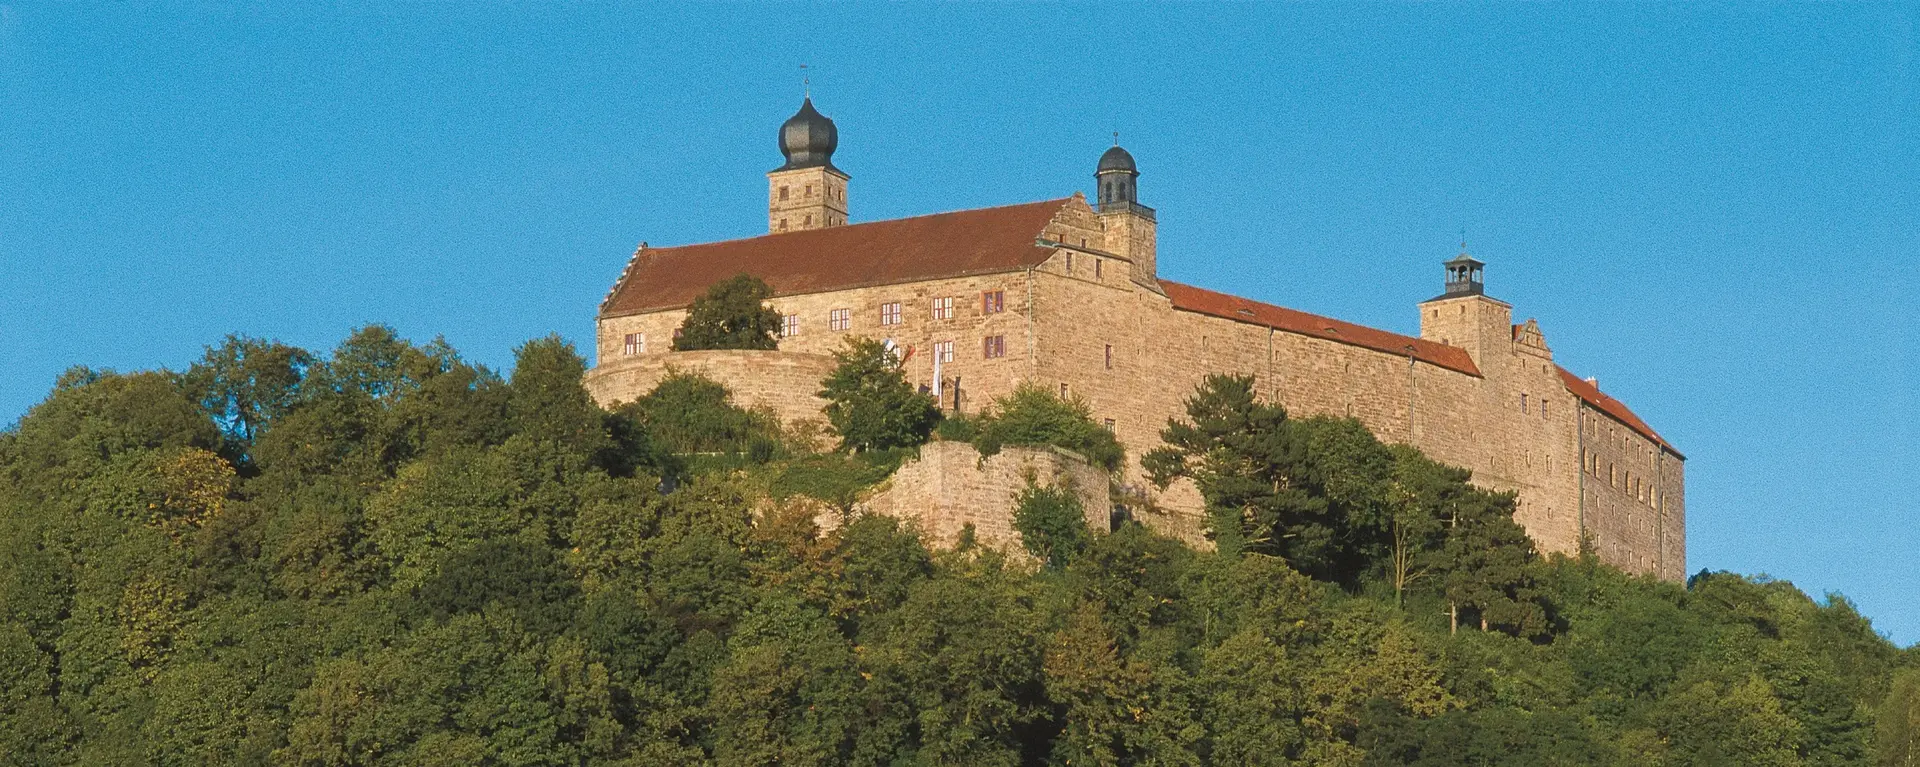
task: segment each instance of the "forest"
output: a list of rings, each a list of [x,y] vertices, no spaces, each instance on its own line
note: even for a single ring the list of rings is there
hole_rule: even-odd
[[[1254,397],[1246,379],[1210,377],[1143,460],[1155,483],[1195,481],[1209,505],[1207,547],[1155,535],[1138,494],[1117,487],[1115,524],[1090,530],[1073,495],[1033,486],[1013,509],[1025,550],[930,546],[896,519],[860,513],[859,497],[927,440],[1056,445],[1110,468],[1125,458],[1081,403],[1025,388],[979,414],[945,419],[876,342],[850,342],[821,390],[830,403],[824,424],[787,424],[735,405],[717,382],[679,374],[637,401],[604,411],[583,390],[584,358],[557,337],[526,342],[507,372],[471,364],[441,341],[416,345],[375,324],[322,353],[235,335],[181,370],[120,373],[75,368],[0,438],[0,751],[8,765],[1705,765],[1910,765],[1920,756],[1920,671],[1840,595],[1811,598],[1787,582],[1704,570],[1681,584],[1627,575],[1588,556],[1540,556],[1512,519],[1512,497],[1473,487],[1466,472],[1377,440],[1354,420],[1295,417]]]

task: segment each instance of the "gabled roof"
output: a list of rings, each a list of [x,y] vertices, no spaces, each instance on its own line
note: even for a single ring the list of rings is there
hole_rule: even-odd
[[[1035,244],[1047,226],[1072,198],[765,235],[738,240],[638,250],[599,310],[602,318],[687,306],[713,283],[745,272],[765,280],[777,295],[793,295],[870,286],[1020,270],[1041,264],[1054,250]]]
[[[1623,403],[1601,392],[1597,386],[1581,378],[1562,367],[1556,366],[1568,391],[1592,407],[1601,411],[1683,460],[1684,456],[1635,414]]]
[[[1161,279],[1160,283],[1175,308],[1375,350],[1401,356],[1412,355],[1416,360],[1477,377],[1481,374],[1470,355],[1463,349],[1203,289]]]

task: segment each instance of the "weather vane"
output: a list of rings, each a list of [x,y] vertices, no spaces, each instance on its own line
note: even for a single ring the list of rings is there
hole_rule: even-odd
[[[810,98],[810,86],[809,65],[803,63],[798,66],[802,72],[803,78],[803,93],[806,98]]]

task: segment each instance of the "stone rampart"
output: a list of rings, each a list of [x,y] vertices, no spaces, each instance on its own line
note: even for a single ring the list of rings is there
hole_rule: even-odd
[[[1008,447],[985,459],[972,445],[958,442],[933,442],[921,447],[919,457],[904,464],[878,491],[863,503],[863,511],[891,516],[914,524],[934,546],[952,546],[970,524],[979,543],[1009,551],[1023,551],[1020,536],[1012,525],[1016,499],[1030,482],[1041,487],[1069,486],[1079,496],[1090,529],[1103,532],[1109,530],[1111,509],[1108,474],[1071,452],[1050,448]]]
[[[605,407],[634,400],[647,393],[672,372],[699,374],[728,386],[735,404],[750,409],[764,408],[773,411],[784,423],[803,418],[819,419],[825,402],[817,396],[822,381],[836,365],[832,356],[825,354],[784,351],[731,350],[707,350],[663,353],[620,358],[597,366],[586,376],[585,385],[596,401]]]

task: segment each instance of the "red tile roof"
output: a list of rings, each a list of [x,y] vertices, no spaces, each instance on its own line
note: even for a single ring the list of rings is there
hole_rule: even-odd
[[[1635,414],[1623,403],[1603,393],[1594,385],[1561,367],[1559,372],[1568,391],[1591,406],[1605,413],[1683,460],[1684,456]]]
[[[1070,198],[760,236],[744,239],[637,251],[599,311],[605,317],[684,307],[714,283],[744,272],[765,280],[779,296],[1017,270],[1039,265],[1054,251],[1035,242]]]
[[[1175,308],[1352,345],[1401,356],[1411,355],[1417,360],[1477,377],[1481,374],[1470,355],[1463,349],[1207,290],[1161,279],[1160,283]]]

